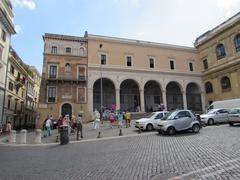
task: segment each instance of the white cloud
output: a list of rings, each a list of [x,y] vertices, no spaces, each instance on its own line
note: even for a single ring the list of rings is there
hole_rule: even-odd
[[[22,29],[20,25],[15,25],[15,31],[18,33],[22,32]]]
[[[35,0],[13,0],[13,5],[17,7],[22,7],[27,8],[31,10],[33,10],[37,7],[36,6]]]

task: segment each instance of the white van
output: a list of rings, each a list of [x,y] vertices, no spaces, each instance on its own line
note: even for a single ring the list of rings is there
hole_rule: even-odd
[[[238,99],[233,99],[218,101],[213,102],[207,109],[207,112],[213,109],[222,108],[230,109],[238,107],[240,107],[240,98]]]

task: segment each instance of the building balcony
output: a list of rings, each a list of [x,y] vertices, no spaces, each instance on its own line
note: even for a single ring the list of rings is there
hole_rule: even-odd
[[[86,82],[87,80],[87,76],[83,76],[79,75],[80,76],[65,75],[60,75],[58,76],[49,76],[48,79],[49,82]]]

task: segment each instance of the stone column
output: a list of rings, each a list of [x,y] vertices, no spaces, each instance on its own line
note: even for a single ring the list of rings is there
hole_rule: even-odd
[[[116,89],[115,91],[116,97],[116,109],[119,110],[120,110],[120,89]]]
[[[167,109],[167,102],[166,91],[164,90],[163,89],[162,94],[163,102],[165,109],[166,111]]]
[[[20,143],[22,144],[26,144],[27,130],[24,129],[20,131]]]
[[[93,90],[94,89],[90,88],[88,90],[88,110],[90,113],[93,112]]]
[[[16,143],[16,130],[12,130],[8,136],[8,142],[11,143]]]
[[[142,89],[140,89],[140,98],[141,108],[141,112],[145,112],[145,103],[144,94],[144,90]]]
[[[183,91],[182,90],[183,102],[184,109],[187,109],[187,102],[186,93],[187,92]]]
[[[41,138],[42,130],[40,129],[36,129],[35,132],[35,136],[34,143],[39,144],[41,143]]]
[[[204,113],[205,109],[205,93],[203,92],[201,92],[201,98],[202,110]]]

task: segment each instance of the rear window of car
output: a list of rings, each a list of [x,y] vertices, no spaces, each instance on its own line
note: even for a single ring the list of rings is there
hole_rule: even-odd
[[[232,109],[230,112],[230,114],[240,114],[240,109]]]

